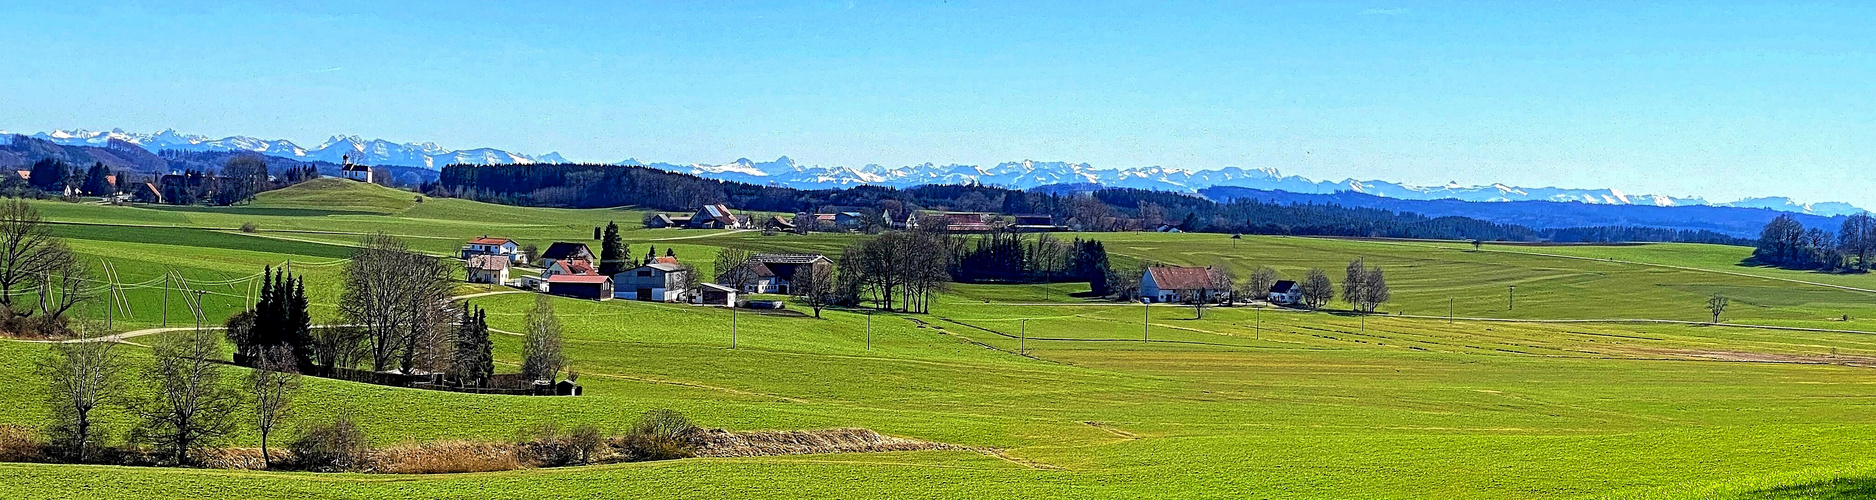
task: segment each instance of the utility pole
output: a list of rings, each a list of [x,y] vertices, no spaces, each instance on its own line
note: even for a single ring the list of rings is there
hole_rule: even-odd
[[[872,332],[871,319],[872,311],[868,311],[866,314],[866,350],[870,351]]]
[[[1026,325],[1027,319],[1022,319],[1019,328],[1019,355],[1026,355]]]
[[[1453,323],[1453,306],[1454,300],[1451,298],[1449,298],[1449,325]]]
[[[170,280],[170,275],[166,274],[164,277],[164,290],[162,314],[162,326],[167,328],[167,318],[169,298]]]
[[[196,330],[200,331],[203,327],[203,322],[206,315],[202,312],[201,301],[202,297],[207,293],[207,290],[192,290],[196,295],[194,302],[194,314],[196,317]]]
[[[1515,285],[1508,285],[1508,311],[1515,310]]]
[[[732,342],[731,349],[736,349],[736,308],[733,298],[728,305],[732,313],[731,316],[731,338]]]
[[[1254,336],[1256,340],[1261,340],[1261,311],[1263,308],[1263,304],[1258,304],[1256,307]]]
[[[1141,299],[1143,306],[1143,344],[1148,342],[1148,337],[1150,317],[1150,300],[1146,298]]]

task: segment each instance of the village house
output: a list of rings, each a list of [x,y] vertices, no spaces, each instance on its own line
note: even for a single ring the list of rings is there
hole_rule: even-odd
[[[685,219],[684,224],[677,223],[671,215],[659,213],[651,215],[644,220],[643,226],[646,228],[660,228],[681,227],[689,222]]]
[[[1144,300],[1152,302],[1167,302],[1214,301],[1220,299],[1228,290],[1213,287],[1213,270],[1209,267],[1186,267],[1156,266],[1146,269],[1139,284],[1139,296]]]
[[[934,223],[943,225],[946,231],[956,233],[980,233],[989,232],[995,228],[996,219],[994,214],[982,212],[925,212],[919,215],[921,220],[908,224],[915,229],[921,225]]]
[[[507,283],[509,275],[509,266],[511,262],[509,258],[499,255],[484,254],[469,256],[466,263],[466,281],[470,283],[477,283],[501,285]]]
[[[756,277],[753,283],[745,286],[744,293],[763,293],[786,294],[791,293],[791,284],[801,273],[810,272],[814,266],[832,266],[832,261],[823,255],[815,254],[757,254],[743,264],[751,269]]]
[[[1301,289],[1294,280],[1280,280],[1274,284],[1268,292],[1267,301],[1274,304],[1285,305],[1294,305],[1302,302]]]
[[[597,260],[594,253],[583,243],[569,242],[554,242],[545,250],[541,254],[538,258],[540,265],[544,268],[550,267],[557,262],[572,261],[583,261],[589,265]]]
[[[695,229],[731,229],[740,227],[735,214],[722,204],[713,204],[704,206],[689,218],[688,227]]]
[[[683,300],[685,290],[680,289],[686,270],[672,257],[658,257],[655,262],[622,272],[613,276],[616,289],[616,297],[642,301],[671,302]]]
[[[544,279],[559,275],[573,275],[578,276],[599,274],[591,262],[584,260],[556,260],[543,267],[540,278]]]
[[[520,250],[520,246],[515,241],[505,238],[493,238],[484,236],[470,240],[460,250],[461,258],[468,259],[474,256],[489,255],[500,257],[506,259],[512,264],[522,264],[526,262],[526,257]]]
[[[596,274],[584,275],[560,274],[546,278],[547,291],[549,294],[569,297],[604,301],[613,299],[615,295],[614,290],[614,283],[611,277]]]

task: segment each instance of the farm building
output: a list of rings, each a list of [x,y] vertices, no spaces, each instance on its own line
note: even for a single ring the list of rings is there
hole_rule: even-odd
[[[734,214],[724,204],[712,204],[704,206],[689,218],[688,227],[695,229],[727,229],[736,228],[740,225]]]
[[[771,217],[765,221],[763,229],[781,232],[792,232],[796,230],[796,224],[778,215]]]
[[[691,299],[693,303],[707,305],[731,305],[735,303],[737,291],[733,288],[712,283],[705,283],[699,286],[699,293]]]
[[[599,274],[591,262],[583,260],[562,260],[553,262],[545,266],[540,274],[543,279],[559,275],[588,276]]]
[[[1268,292],[1268,301],[1274,304],[1287,305],[1293,305],[1301,302],[1302,298],[1301,293],[1301,289],[1294,280],[1280,280],[1274,284]]]
[[[539,257],[539,262],[544,267],[552,266],[555,262],[568,261],[583,261],[589,263],[596,261],[595,255],[584,243],[564,242],[553,242]]]
[[[667,302],[680,300],[684,297],[681,283],[687,270],[675,263],[675,258],[659,257],[659,260],[670,259],[670,262],[656,262],[631,269],[613,276],[616,288],[615,297],[633,300]]]
[[[914,229],[922,225],[937,224],[942,224],[947,231],[957,233],[979,233],[992,231],[996,222],[994,214],[980,212],[922,212],[917,221],[910,223],[910,227]]]
[[[506,259],[513,264],[526,263],[526,257],[520,250],[520,246],[515,241],[505,238],[493,238],[484,236],[470,240],[460,250],[460,258],[467,259],[475,256],[486,255],[494,256]]]
[[[820,254],[757,254],[743,264],[751,269],[756,277],[754,283],[746,286],[743,293],[772,293],[785,294],[790,293],[790,284],[801,273],[809,272],[813,266],[832,266],[832,260]]]
[[[644,221],[643,226],[646,228],[661,228],[680,227],[684,224],[677,223],[671,215],[659,213],[648,216]],[[685,223],[689,223],[686,219]]]
[[[154,183],[144,182],[132,186],[131,200],[140,203],[163,203],[163,199],[161,191]]]
[[[548,293],[561,296],[597,300],[611,300],[614,296],[614,285],[611,277],[599,275],[575,275],[563,274],[550,277],[546,280]]]
[[[466,281],[470,283],[478,283],[502,285],[508,282],[510,258],[498,255],[471,255],[466,262]]]
[[[1054,223],[1053,216],[1048,214],[1026,214],[1015,216],[1012,229],[1021,232],[1044,232],[1059,231],[1065,228]]]
[[[1210,267],[1185,267],[1155,266],[1147,269],[1143,275],[1139,287],[1140,297],[1151,302],[1164,302],[1213,301],[1221,297],[1227,290],[1213,286],[1213,273]]]

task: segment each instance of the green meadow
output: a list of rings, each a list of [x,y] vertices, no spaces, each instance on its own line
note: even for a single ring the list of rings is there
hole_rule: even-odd
[[[700,459],[487,473],[414,476],[0,464],[0,497],[13,498],[1004,498],[1859,498],[1876,495],[1876,334],[1876,276],[1823,274],[1741,266],[1750,249],[1707,245],[1557,246],[1472,245],[1463,242],[1377,241],[1202,234],[1096,233],[1118,264],[1227,265],[1241,277],[1264,265],[1293,280],[1318,267],[1340,284],[1343,265],[1358,257],[1385,270],[1394,297],[1373,316],[1348,315],[1340,301],[1322,313],[1237,306],[1209,308],[1091,302],[1069,296],[1083,285],[955,285],[922,315],[847,310],[759,312],[625,301],[553,300],[566,330],[566,351],[588,394],[578,398],[540,398],[432,392],[310,379],[293,418],[307,423],[350,412],[379,444],[451,439],[509,439],[526,427],[547,423],[621,429],[646,409],[674,408],[704,426],[743,430],[851,427],[990,450]],[[339,180],[325,180],[264,194],[251,205],[229,208],[122,207],[35,202],[85,260],[116,269],[132,314],[110,314],[115,332],[194,322],[164,275],[175,271],[203,293],[204,316],[215,325],[242,307],[262,266],[286,264],[306,278],[317,320],[331,320],[348,246],[368,232],[388,232],[427,252],[449,254],[468,238],[489,234],[537,244],[591,240],[592,228],[617,220],[636,257],[653,246],[707,270],[720,247],[833,254],[862,236],[638,229],[638,209],[573,210],[511,207],[431,198]],[[44,344],[0,341],[0,423],[38,425],[46,418],[44,387],[31,368]],[[496,330],[521,331],[533,295],[505,294],[474,298]],[[518,336],[496,336],[498,371],[513,371],[521,356]],[[1733,299],[1722,325],[1707,325],[1706,299],[1716,293]],[[122,438],[129,416],[112,408],[102,417]],[[106,308],[94,301],[78,313],[102,323]],[[259,437],[243,431],[229,445],[257,446]],[[143,362],[148,350],[130,344],[132,360]]]

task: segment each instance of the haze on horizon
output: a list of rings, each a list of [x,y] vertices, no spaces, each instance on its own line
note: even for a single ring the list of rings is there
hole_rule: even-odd
[[[1240,6],[1167,6],[1147,3],[843,2],[709,6],[626,3],[560,4],[553,8],[492,4],[336,2],[180,6],[106,1],[77,4],[18,3],[0,6],[0,44],[8,48],[0,83],[0,129],[22,132],[82,128],[285,138],[310,147],[335,134],[533,153],[556,151],[573,160],[703,162],[789,157],[820,165],[992,164],[1025,159],[1085,162],[1099,167],[1272,168],[1317,179],[1380,179],[1420,185],[1489,184],[1598,188],[1723,200],[1766,195],[1876,207],[1876,191],[1861,183],[1876,157],[1876,54],[1876,5],[1854,2],[1803,5],[1676,3],[1647,6],[1355,2]]]

